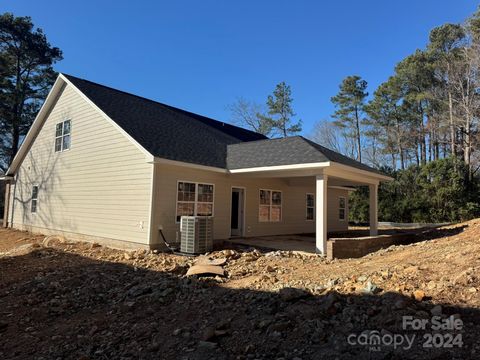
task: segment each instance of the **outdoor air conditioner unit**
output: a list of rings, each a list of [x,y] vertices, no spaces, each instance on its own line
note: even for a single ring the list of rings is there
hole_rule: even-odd
[[[213,250],[213,217],[199,216],[181,216],[180,225],[181,239],[180,248],[181,252],[191,254],[198,254],[208,252]]]

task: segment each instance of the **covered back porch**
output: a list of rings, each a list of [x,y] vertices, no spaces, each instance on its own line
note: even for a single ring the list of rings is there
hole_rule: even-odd
[[[351,167],[331,162],[310,164],[300,164],[231,170],[235,177],[248,178],[280,178],[291,187],[310,187],[315,198],[314,204],[313,227],[314,232],[268,236],[242,237],[232,238],[228,242],[242,245],[291,251],[300,251],[316,253],[327,255],[327,238],[335,237],[339,230],[332,219],[338,216],[338,209],[329,205],[329,198],[333,193],[333,188],[349,193],[359,186],[369,186],[369,213],[370,223],[366,235],[378,236],[378,188],[380,181],[391,179],[382,174]],[[343,238],[348,230],[348,208],[344,214],[345,228],[342,228]]]

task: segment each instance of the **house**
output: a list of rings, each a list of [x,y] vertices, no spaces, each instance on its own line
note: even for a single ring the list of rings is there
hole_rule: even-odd
[[[7,182],[4,226],[48,234],[62,234],[70,238],[98,242],[120,248],[156,248],[162,246],[160,229],[169,242],[179,237],[179,220],[181,215],[214,216],[214,239],[284,234],[316,233],[316,250],[325,253],[328,231],[346,230],[348,226],[348,196],[353,186],[368,185],[370,189],[370,232],[377,233],[377,193],[379,182],[391,179],[378,171],[299,136],[271,140],[257,133],[69,75],[60,74],[4,178]]]

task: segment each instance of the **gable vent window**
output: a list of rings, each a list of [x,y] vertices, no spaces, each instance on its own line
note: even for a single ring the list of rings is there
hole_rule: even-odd
[[[31,206],[31,211],[32,213],[36,213],[37,211],[38,193],[38,186],[36,185],[35,184],[32,188]]]
[[[71,120],[66,120],[64,121],[56,124],[55,141],[55,152],[59,152],[63,151],[68,150],[70,149],[71,141]]]

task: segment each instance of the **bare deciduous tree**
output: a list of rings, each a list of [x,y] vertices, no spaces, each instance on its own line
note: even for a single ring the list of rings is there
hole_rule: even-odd
[[[241,126],[244,126],[258,133],[268,136],[271,135],[272,127],[265,119],[267,111],[265,106],[245,99],[240,97],[236,101],[236,102],[228,106],[229,111],[230,110],[233,122]]]
[[[321,120],[316,123],[311,139],[316,142],[330,149],[338,152],[342,154],[353,158],[356,154],[356,145],[355,138],[346,133],[345,129],[343,129],[337,126],[332,122],[327,120]]]

